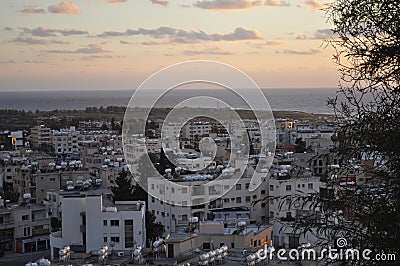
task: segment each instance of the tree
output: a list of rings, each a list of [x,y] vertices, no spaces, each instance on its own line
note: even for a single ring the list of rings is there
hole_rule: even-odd
[[[348,178],[354,171],[354,165],[358,163],[359,173],[369,181],[365,184],[358,184],[354,187],[344,187],[339,184],[340,180],[330,179],[327,183],[327,189],[317,194],[305,196],[302,200],[311,204],[314,209],[319,209],[322,214],[321,220],[311,216],[296,220],[292,225],[297,230],[309,232],[316,227],[320,245],[332,244],[337,237],[346,237],[348,246],[360,250],[371,249],[375,254],[380,252],[400,254],[400,123],[398,123],[400,114],[400,2],[395,0],[336,0],[326,10],[329,20],[334,25],[332,39],[327,41],[335,48],[334,62],[338,65],[341,76],[338,97],[327,102],[335,111],[339,128],[337,135],[334,139],[336,143],[334,151],[340,162],[339,177]],[[376,263],[369,260],[368,264]]]
[[[364,249],[368,248],[376,252],[393,252],[399,254],[400,246],[400,144],[400,125],[398,121],[400,114],[400,2],[393,0],[355,0],[349,1],[341,0],[336,2],[326,11],[334,26],[333,32],[338,37],[330,42],[336,49],[335,60],[342,76],[339,91],[344,98],[338,105],[338,98],[331,103],[339,116],[345,119],[339,130],[337,147],[336,151],[340,159],[343,171],[342,175],[346,175],[351,161],[363,159],[368,162],[362,169],[364,174],[373,176],[374,185],[359,186],[355,192],[341,198],[345,208],[352,210],[354,217],[354,226],[347,230],[350,240],[354,241],[354,246]]]
[[[114,201],[127,201],[134,200],[133,193],[134,189],[130,178],[128,178],[128,173],[123,169],[119,174],[116,179],[115,182],[116,182],[116,186],[112,187],[111,189],[114,195]]]
[[[306,145],[306,141],[302,141],[304,140],[300,137],[301,138],[297,138],[295,142],[295,152],[298,153],[304,153],[307,149]]]
[[[146,238],[148,242],[148,245],[151,241],[155,241],[155,240],[163,235],[165,231],[165,227],[159,222],[155,222],[156,217],[150,212],[148,210],[146,213]]]

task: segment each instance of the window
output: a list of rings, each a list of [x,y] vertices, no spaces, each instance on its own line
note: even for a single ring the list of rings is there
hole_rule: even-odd
[[[224,203],[229,203],[229,198],[224,198]]]
[[[183,194],[187,193],[187,188],[182,188],[182,192]]]
[[[236,197],[236,203],[241,203],[241,197]]]
[[[274,191],[274,186],[272,185],[270,185],[270,191]]]
[[[126,220],[124,221],[125,231],[125,248],[129,248],[133,247],[134,243],[133,234],[133,221],[131,218],[130,220]]]
[[[291,185],[286,185],[286,191],[291,191]]]
[[[25,221],[29,220],[29,215],[23,215],[22,217],[22,221]]]
[[[103,242],[106,243],[108,242],[108,239],[107,234],[104,234],[103,238]]]
[[[246,202],[250,202],[251,201],[251,197],[250,196],[246,196],[245,200]]]
[[[24,236],[29,236],[30,234],[30,227],[26,227],[25,229],[24,227]]]
[[[103,220],[103,226],[107,226],[108,225],[107,220]]]
[[[50,181],[55,181],[55,177],[52,177],[51,176]]]
[[[236,184],[236,190],[241,190],[241,184]]]
[[[118,243],[120,242],[120,240],[119,236],[111,236],[111,242]]]
[[[308,189],[312,190],[313,188],[313,183],[309,183],[308,185]]]
[[[271,211],[270,214],[270,218],[274,218],[274,212]]]
[[[250,183],[246,183],[245,185],[245,189],[249,189],[249,187]]]
[[[261,190],[261,194],[263,195],[267,192],[265,190]]]
[[[119,220],[111,220],[110,222],[111,226],[119,226]]]

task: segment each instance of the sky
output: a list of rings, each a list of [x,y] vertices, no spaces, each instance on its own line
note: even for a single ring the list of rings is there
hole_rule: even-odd
[[[332,59],[333,49],[323,41],[332,37],[330,27],[322,10],[326,3],[321,0],[161,0],[0,0],[0,91],[21,90],[47,90],[134,89],[151,74],[167,66],[189,60],[213,60],[232,65],[249,75],[263,88],[319,88],[336,87],[339,77]]]

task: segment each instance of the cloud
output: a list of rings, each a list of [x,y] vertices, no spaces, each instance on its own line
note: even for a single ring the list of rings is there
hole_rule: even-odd
[[[40,64],[44,63],[44,61],[34,60],[25,60],[25,63],[30,64]]]
[[[289,5],[291,4],[286,1],[270,0],[266,0],[264,4],[267,6],[276,7],[284,7],[291,6]]]
[[[188,56],[205,55],[232,55],[232,53],[227,51],[224,49],[220,47],[216,46],[209,46],[211,47],[207,47],[202,50],[186,50],[182,53]]]
[[[31,5],[26,5],[20,10],[18,10],[18,12],[26,14],[41,14],[46,13],[46,10],[42,8],[38,8],[40,7],[37,5],[33,4]]]
[[[32,36],[43,37],[56,36],[56,30],[47,28],[43,26],[39,26],[39,27],[34,29],[24,28],[19,28],[21,29],[23,33],[27,34],[31,34]]]
[[[312,36],[307,36],[305,33],[297,35],[295,39],[298,40],[324,40],[333,38],[335,36],[334,32],[330,29],[317,29]]]
[[[317,29],[317,30],[314,34],[313,38],[316,39],[329,39],[335,36],[334,31],[333,33],[332,29]]]
[[[323,8],[323,4],[321,3],[317,0],[303,0],[302,2],[309,8],[307,9],[314,10],[315,10]]]
[[[74,4],[72,0],[63,0],[62,2],[55,4],[49,6],[48,9],[49,12],[59,14],[79,14],[80,12],[80,11],[79,7]]]
[[[29,36],[21,35],[16,38],[9,41],[9,42],[16,43],[21,43],[33,45],[55,44],[68,44],[68,42],[62,40],[56,39],[52,39],[50,40],[39,38]]]
[[[165,6],[167,5],[169,1],[167,0],[150,0],[153,4],[157,4]]]
[[[109,59],[114,57],[110,55],[88,55],[90,56],[85,56],[80,59],[85,60],[103,59]]]
[[[193,4],[193,6],[204,9],[217,10],[231,10],[248,9],[263,5],[261,1],[247,0],[201,0],[203,1],[198,1]]]
[[[7,27],[7,26],[2,29],[5,31],[11,31],[14,30],[10,27]]]
[[[126,32],[107,31],[102,33],[96,36],[103,38],[121,36],[135,36],[139,35],[148,36],[152,37],[156,39],[167,38],[168,43],[191,43],[203,41],[233,41],[248,40],[252,40],[263,39],[262,35],[258,31],[251,29],[246,29],[242,27],[237,27],[233,32],[225,33],[221,33],[209,34],[203,31],[195,30],[190,30],[190,31],[172,28],[170,27],[158,27],[160,28],[152,29],[139,28],[137,29],[127,29]]]
[[[131,42],[120,40],[120,44],[132,44],[132,42]]]
[[[6,61],[0,61],[0,64],[13,64],[17,63],[13,60],[10,60]]]
[[[112,52],[103,44],[89,44],[88,46],[76,49],[77,50],[46,50],[45,52],[49,53],[58,54],[93,54],[108,53]]]
[[[278,52],[277,50],[277,53],[287,54],[296,55],[312,55],[319,54],[321,51],[317,49],[311,49],[307,51],[303,50],[292,50],[288,49],[290,50],[283,50],[282,52]]]
[[[110,31],[106,31],[102,33],[97,35],[97,37],[106,38],[110,37],[127,36],[127,33],[125,32]]]
[[[60,34],[64,36],[89,34],[85,31],[76,29],[54,29],[48,28],[44,26],[40,26],[38,27],[33,29],[25,28],[20,28],[24,34],[31,34],[32,36],[43,37],[55,36],[58,34]]]
[[[263,49],[267,47],[278,46],[282,45],[285,43],[281,41],[265,41],[267,42],[259,43],[254,43],[256,44],[249,43],[249,45],[251,45],[256,48],[261,49]]]
[[[108,3],[123,3],[127,2],[127,0],[107,0]]]
[[[298,40],[305,40],[310,38],[308,37],[304,34],[300,34],[298,35],[297,35],[295,39]]]

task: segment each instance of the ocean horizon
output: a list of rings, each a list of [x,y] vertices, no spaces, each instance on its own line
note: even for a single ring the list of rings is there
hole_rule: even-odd
[[[135,90],[123,89],[116,90],[69,90],[15,91],[0,91],[0,109],[13,109],[31,111],[38,110],[42,111],[84,109],[87,107],[114,106],[127,106]],[[278,88],[272,88],[270,89],[262,89],[273,111],[298,111],[310,113],[328,114],[332,114],[333,110],[327,106],[327,100],[336,96],[337,88]],[[166,107],[179,100],[184,100],[195,95],[210,94],[206,89],[180,89],[173,95],[166,95],[161,106]],[[240,106],[239,99],[234,99],[233,95],[222,90],[220,91],[213,90],[213,94],[217,97],[224,98],[228,101],[235,102]]]

